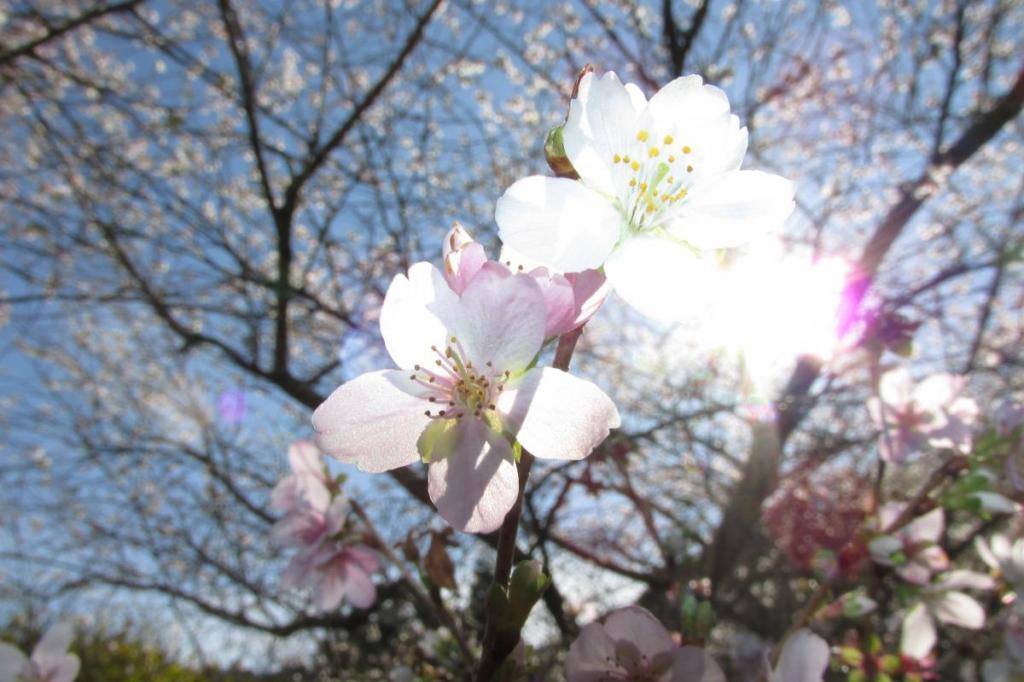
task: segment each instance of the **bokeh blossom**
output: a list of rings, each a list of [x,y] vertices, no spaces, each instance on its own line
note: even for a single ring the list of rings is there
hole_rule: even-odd
[[[334,610],[344,599],[359,608],[368,608],[375,601],[376,591],[370,575],[380,567],[374,551],[344,536],[349,506],[343,494],[333,491],[326,470],[315,446],[307,441],[299,441],[289,448],[289,460],[292,472],[278,483],[271,495],[271,506],[284,514],[272,528],[272,538],[281,546],[296,548],[296,552],[282,576],[282,584],[289,589],[309,589],[315,607],[320,611]]]
[[[453,527],[469,532],[488,532],[498,527],[518,496],[519,479],[516,467],[516,442],[538,458],[568,460],[585,458],[620,422],[613,402],[596,386],[560,370],[533,366],[546,334],[547,308],[541,288],[531,275],[482,271],[470,280],[460,294],[452,290],[442,274],[428,263],[418,263],[390,284],[381,312],[381,332],[388,352],[400,369],[369,372],[339,387],[312,415],[320,447],[327,453],[368,472],[380,472],[411,464],[419,459],[429,462],[427,491],[441,514]]]
[[[80,667],[80,662],[77,656],[67,652],[73,638],[73,631],[69,625],[61,623],[53,626],[45,633],[32,651],[31,657],[26,657],[21,651],[9,644],[0,642],[0,682],[72,682],[78,674]]]
[[[577,97],[572,100],[563,133],[565,153],[581,180],[533,176],[515,182],[498,201],[495,215],[503,242],[518,252],[559,272],[575,272],[604,266],[607,277],[619,295],[640,312],[661,319],[674,318],[678,302],[700,294],[702,278],[711,267],[704,251],[738,246],[758,234],[778,228],[793,210],[794,185],[778,175],[739,169],[747,148],[747,131],[732,113],[725,93],[694,75],[675,79],[648,100],[635,84],[622,84],[612,71],[600,78],[589,72],[580,80]]]
[[[567,682],[597,682],[601,680],[613,680],[637,682],[725,682],[725,677],[721,669],[702,648],[690,646],[681,647],[676,644],[669,633],[651,613],[641,607],[633,606],[614,611],[605,618],[603,623],[594,622],[583,628],[569,650],[565,665]]]
[[[965,383],[965,378],[943,373],[930,376],[916,385],[907,370],[901,367],[888,372],[881,377],[879,384],[879,395],[868,399],[868,409],[874,423],[882,430],[879,443],[881,457],[886,461],[901,462],[927,444],[933,447],[949,448],[964,452],[969,451],[972,441],[971,429],[978,416],[978,408],[972,399],[960,395]]]

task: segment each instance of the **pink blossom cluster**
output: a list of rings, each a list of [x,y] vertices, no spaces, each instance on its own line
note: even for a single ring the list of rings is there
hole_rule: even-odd
[[[12,645],[0,641],[0,682],[72,682],[78,675],[80,668],[80,659],[75,655],[67,652],[73,639],[73,631],[69,625],[61,623],[53,626],[44,634],[33,650],[31,656],[27,657]]]
[[[295,548],[296,552],[283,575],[283,584],[290,589],[310,589],[315,608],[324,611],[336,609],[344,599],[358,608],[367,608],[375,602],[376,590],[370,575],[379,568],[378,557],[368,547],[348,539],[345,532],[349,503],[329,477],[315,445],[305,441],[298,441],[289,448],[289,460],[292,472],[278,483],[271,495],[271,506],[284,514],[272,529],[273,540],[282,546]]]

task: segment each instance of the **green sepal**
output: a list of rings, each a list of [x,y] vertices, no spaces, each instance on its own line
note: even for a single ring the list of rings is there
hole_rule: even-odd
[[[417,448],[421,459],[424,463],[428,463],[446,458],[455,448],[458,433],[457,426],[458,420],[452,419],[439,419],[433,421],[423,431],[417,441]]]

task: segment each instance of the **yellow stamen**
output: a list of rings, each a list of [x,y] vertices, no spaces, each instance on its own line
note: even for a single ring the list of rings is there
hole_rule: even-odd
[[[642,142],[644,142],[648,139],[649,135],[648,131],[642,130],[637,133],[637,139]]]
[[[649,150],[649,155],[652,159],[653,158],[658,156],[660,152],[658,148],[656,147],[651,147]]]

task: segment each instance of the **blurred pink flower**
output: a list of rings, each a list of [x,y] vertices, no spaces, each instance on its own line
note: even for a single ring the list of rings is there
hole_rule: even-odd
[[[282,577],[282,585],[292,589],[310,589],[315,607],[321,611],[334,610],[345,600],[359,608],[369,608],[375,601],[376,591],[370,575],[379,569],[379,562],[375,553],[364,545],[343,546],[337,543],[326,543],[321,546],[300,551],[293,558]]]
[[[566,674],[568,682],[597,682],[601,680],[612,680],[644,682],[725,682],[724,674],[712,658],[701,647],[677,647],[669,633],[651,613],[641,607],[633,606],[614,611],[606,617],[603,624],[596,621],[584,627],[570,648],[566,661]]]
[[[401,369],[369,372],[341,386],[313,413],[320,449],[344,462],[355,464],[363,471],[380,472],[411,464],[421,458],[429,463],[428,491],[439,512],[453,527],[469,532],[487,532],[498,528],[517,497],[519,481],[515,462],[514,441],[540,459],[576,460],[587,456],[620,422],[614,403],[596,386],[560,370],[533,366],[544,339],[546,304],[537,280],[524,274],[506,275],[481,270],[459,294],[452,290],[440,272],[428,263],[418,263],[391,282],[381,312],[381,331],[388,352]]]
[[[967,379],[949,374],[935,374],[915,385],[908,371],[902,367],[883,374],[879,384],[879,395],[868,400],[867,406],[873,420],[882,431],[879,446],[882,459],[886,461],[901,462],[927,444],[941,448],[950,448],[963,452],[969,451],[972,443],[971,429],[978,416],[978,407],[972,399],[959,396]]]
[[[329,505],[331,496],[328,486],[327,474],[318,450],[314,444],[308,441],[300,440],[289,446],[288,456],[292,473],[280,481],[271,493],[271,507],[278,511],[288,512],[302,506],[309,506],[318,510],[325,511]]]
[[[543,267],[532,267],[528,269],[511,261],[503,262],[488,260],[482,245],[475,241],[459,223],[455,223],[443,241],[444,275],[452,290],[460,295],[481,270],[499,276],[509,276],[517,272],[525,272],[536,281],[544,297],[547,313],[544,336],[548,338],[564,334],[585,324],[597,311],[603,303],[609,291],[604,275],[596,270],[587,270],[581,273],[560,274]]]
[[[78,674],[80,667],[80,662],[77,656],[67,652],[73,638],[72,628],[66,624],[56,624],[45,633],[35,647],[30,658],[25,657],[18,649],[6,643],[0,642],[0,682],[72,682]]]
[[[944,530],[944,510],[940,507],[910,522],[892,534],[877,536],[869,542],[869,549],[875,562],[884,565],[893,566],[896,573],[907,582],[919,585],[928,585],[933,573],[947,569],[949,565],[949,560],[944,550],[938,544]],[[905,506],[901,503],[890,503],[883,506],[879,513],[880,527],[885,531],[899,516]]]

